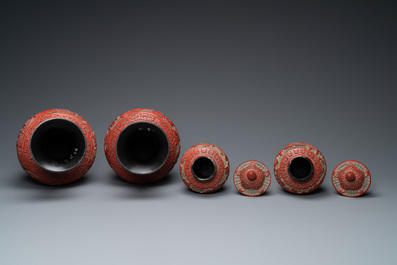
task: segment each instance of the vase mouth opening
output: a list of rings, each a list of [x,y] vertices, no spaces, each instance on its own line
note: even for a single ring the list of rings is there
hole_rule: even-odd
[[[30,150],[33,158],[40,167],[48,171],[55,172],[65,172],[71,170],[79,164],[85,155],[86,147],[86,140],[83,132],[77,124],[69,120],[61,118],[55,118],[44,121],[33,132],[30,142]]]
[[[216,165],[212,159],[210,158],[205,156],[201,156],[194,160],[191,167],[192,172],[195,178],[202,181],[206,181],[211,179],[215,176],[216,172]]]
[[[291,160],[288,167],[289,174],[293,179],[301,181],[306,180],[312,177],[314,169],[311,160],[304,156],[299,156],[291,159]]]
[[[159,170],[167,161],[169,153],[169,143],[167,135],[160,127],[155,124],[147,122],[137,122],[129,125],[121,131],[118,137],[116,147],[116,153],[119,161],[125,169],[132,173],[140,175],[152,174]]]

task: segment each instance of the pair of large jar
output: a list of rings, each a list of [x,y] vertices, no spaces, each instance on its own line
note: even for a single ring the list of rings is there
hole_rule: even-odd
[[[76,113],[63,109],[49,109],[32,116],[24,125],[19,134],[17,142],[17,149],[18,159],[28,175],[40,182],[51,185],[61,185],[71,183],[82,177],[91,167],[95,159],[97,146],[94,132],[86,120]],[[137,108],[125,112],[116,118],[109,127],[105,137],[104,151],[111,168],[122,178],[133,183],[149,183],[157,181],[167,175],[177,162],[180,151],[180,140],[178,132],[175,126],[169,118],[156,110],[144,108]],[[326,162],[320,151],[313,146],[305,143],[292,143],[284,148],[277,154],[274,165],[275,176],[280,185],[289,192],[301,194],[308,193],[318,188],[323,181],[326,171]],[[202,143],[193,146],[185,152],[181,159],[180,166],[180,172],[182,180],[191,190],[201,193],[208,193],[216,191],[225,183],[229,174],[229,161],[224,151],[216,145]],[[264,192],[270,184],[270,173],[266,166],[258,161],[247,161],[239,166],[234,173],[234,182],[237,189],[245,195],[254,196]]]
[[[50,185],[61,185],[71,183],[77,180],[87,173],[95,160],[97,147],[96,139],[92,128],[84,118],[76,113],[65,109],[48,109],[33,116],[25,123],[19,134],[17,142],[17,151],[18,159],[28,175],[40,182]],[[177,161],[180,151],[180,141],[178,132],[171,120],[161,113],[152,109],[138,108],[127,111],[116,118],[109,127],[106,134],[104,148],[107,160],[114,171],[125,180],[136,183],[148,183],[156,181],[165,176],[173,167]]]

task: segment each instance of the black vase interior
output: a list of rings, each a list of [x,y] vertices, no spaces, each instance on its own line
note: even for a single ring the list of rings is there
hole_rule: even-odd
[[[193,162],[192,166],[192,170],[193,174],[197,179],[205,181],[210,179],[214,176],[216,172],[216,168],[215,164],[210,158],[206,157],[203,156],[198,158]]]
[[[81,161],[85,153],[86,143],[84,135],[79,126],[69,120],[63,119],[52,119],[44,122],[37,127],[33,133],[31,138],[30,147],[32,155],[37,164],[47,170],[55,172],[64,172],[72,169]]]
[[[133,123],[125,128],[119,135],[117,142],[117,155],[120,162],[128,171],[137,174],[148,174],[153,173],[160,169],[168,158],[169,150],[169,145],[167,136],[161,128],[154,124],[145,122],[136,122],[138,123]]]
[[[299,157],[296,157],[291,160],[289,166],[289,172],[291,177],[297,180],[306,180],[310,178],[313,174],[313,165],[311,161],[307,158],[303,156]]]

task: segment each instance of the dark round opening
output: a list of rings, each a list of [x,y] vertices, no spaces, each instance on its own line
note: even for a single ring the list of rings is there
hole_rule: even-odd
[[[207,180],[213,177],[214,176],[216,171],[216,167],[214,163],[210,158],[206,157],[198,157],[193,163],[192,167],[192,171],[195,177],[200,180]]]
[[[51,119],[40,124],[33,133],[30,144],[31,152],[34,159],[41,167],[47,170],[57,172],[62,172],[67,171],[75,167],[82,159],[85,153],[86,144],[84,135],[80,128],[74,123],[65,119]]]
[[[298,180],[303,180],[307,179],[311,177],[313,173],[313,165],[311,161],[308,158],[304,157],[296,157],[291,160],[291,161],[289,165],[289,172],[291,177]]]
[[[167,136],[162,129],[152,123],[138,122],[139,123],[134,123],[126,127],[119,135],[117,142],[117,155],[120,162],[128,171],[137,174],[149,174],[158,170],[164,164],[167,159],[169,151],[169,145]]]

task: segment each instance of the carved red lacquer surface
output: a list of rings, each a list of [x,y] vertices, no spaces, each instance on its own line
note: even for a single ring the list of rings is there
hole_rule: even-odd
[[[211,193],[221,188],[224,184],[228,177],[230,168],[228,158],[223,150],[219,147],[215,145],[207,143],[200,143],[189,148],[183,155],[181,159],[180,166],[180,174],[183,181],[187,187],[196,192],[201,193]],[[195,160],[200,157],[206,157],[212,160],[216,166],[216,170],[214,176],[207,180],[201,180],[195,177],[192,171],[192,165]]]
[[[317,189],[322,183],[325,177],[327,169],[325,158],[319,150],[312,145],[302,142],[294,142],[283,148],[277,155],[274,162],[274,171],[275,177],[279,184],[287,191],[297,194],[307,194]],[[288,167],[292,159],[297,157],[304,157],[311,161],[313,168],[313,172],[310,178],[303,180],[297,180],[290,175]]]
[[[236,169],[233,176],[234,184],[237,190],[242,194],[248,196],[258,196],[262,194],[267,190],[270,185],[271,181],[271,175],[269,170],[265,164],[259,161],[253,160],[248,160],[239,165]]]
[[[52,185],[61,185],[71,183],[77,180],[87,173],[94,161],[96,156],[97,145],[95,135],[91,127],[83,117],[74,112],[64,109],[57,109],[53,108],[40,112],[32,116],[23,126],[19,133],[16,146],[18,159],[21,165],[28,175],[34,179],[45,184]],[[85,153],[81,161],[74,167],[68,171],[62,172],[54,172],[46,170],[36,163],[32,155],[30,148],[30,143],[33,133],[38,126],[44,122],[55,118],[65,119],[70,121],[77,125],[81,130],[83,132],[86,143],[86,148]]]
[[[338,164],[334,169],[332,175],[332,182],[335,189],[341,194],[348,197],[357,197],[362,195],[368,190],[371,183],[371,177],[370,173],[368,169],[365,165],[358,161],[352,160],[345,160]]]
[[[180,152],[180,140],[178,131],[172,121],[166,116],[160,112],[152,109],[144,108],[136,108],[127,111],[118,116],[109,127],[106,134],[104,148],[106,157],[108,162],[111,167],[119,176],[127,181],[134,183],[150,183],[159,180],[168,174],[177,162]],[[156,171],[149,174],[136,174],[126,169],[120,162],[116,152],[117,140],[120,133],[128,126],[137,122],[146,122],[154,124],[161,128],[163,130],[167,137],[169,145],[169,151],[168,156],[162,167]]]

